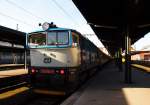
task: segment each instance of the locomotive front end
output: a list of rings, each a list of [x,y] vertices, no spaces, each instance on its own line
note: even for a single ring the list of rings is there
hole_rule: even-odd
[[[59,28],[53,28],[46,31],[41,31],[30,33],[28,34],[27,41],[27,45],[30,50],[30,60],[29,73],[31,77],[31,83],[33,87],[40,89],[53,90],[52,94],[53,93],[57,93],[59,91],[66,91],[67,87],[68,87],[70,70],[71,68],[75,68],[79,66],[80,64],[80,53],[79,48],[75,47],[72,47],[72,40],[71,32],[72,31]]]

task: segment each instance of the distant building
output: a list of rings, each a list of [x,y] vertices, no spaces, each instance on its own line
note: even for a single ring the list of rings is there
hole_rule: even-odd
[[[131,56],[131,60],[140,60],[140,55],[139,54],[135,54]],[[131,51],[137,51],[132,47],[131,47]]]
[[[150,61],[150,45],[146,45],[148,46],[144,46],[141,50],[142,51],[136,54],[131,56],[131,60],[146,60]]]
[[[144,47],[143,46],[142,51],[149,51],[148,53],[141,53],[140,55],[140,59],[143,60],[149,60],[150,61],[150,45],[148,45]]]
[[[148,53],[141,53],[140,56],[140,60],[146,60],[150,61],[150,52]]]

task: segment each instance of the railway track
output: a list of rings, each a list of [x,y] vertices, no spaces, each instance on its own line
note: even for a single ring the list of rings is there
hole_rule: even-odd
[[[10,93],[7,92],[0,95],[0,105],[60,105],[60,103],[66,98],[64,97],[57,96],[43,95],[34,93],[31,88],[29,88],[23,91],[19,92],[18,91],[25,89],[23,88],[28,88],[26,87],[21,87],[14,91],[15,90],[10,90],[11,95],[13,93],[11,92],[16,93],[16,95],[8,96],[6,96]],[[7,98],[4,98],[5,97]]]
[[[11,69],[16,69],[16,65],[1,65],[0,67],[1,71],[1,75],[2,74],[0,79],[1,84],[0,85],[0,95],[1,93],[0,100],[0,105],[59,105],[60,102],[63,101],[64,97],[57,97],[45,95],[36,94],[33,92],[31,87],[28,87],[29,82],[29,78],[27,74],[19,75],[17,75],[18,71],[19,70],[13,70]],[[16,95],[8,96],[10,97],[2,98],[8,93],[10,95],[9,92],[9,90],[11,94],[13,90],[14,95],[15,93]],[[18,94],[17,92],[25,88],[29,88],[28,89]],[[12,72],[17,74],[11,75],[13,74],[8,72]],[[21,65],[19,65],[19,68],[23,66]],[[5,68],[9,68],[8,70]],[[7,74],[11,74],[10,76]],[[4,72],[6,72],[7,73],[2,73]],[[8,76],[5,77],[5,75],[6,75]],[[4,77],[2,77],[3,76],[4,74]],[[17,66],[18,68],[18,65]]]
[[[35,96],[31,98],[33,99],[26,100],[28,101],[23,104],[19,104],[22,105],[60,105],[60,104],[64,99],[64,97],[56,97],[45,95],[35,95]]]

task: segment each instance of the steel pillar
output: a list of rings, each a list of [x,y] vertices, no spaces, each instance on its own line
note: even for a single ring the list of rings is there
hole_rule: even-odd
[[[128,26],[127,27],[125,38],[125,83],[132,83],[132,77],[131,64],[131,53],[130,55],[131,47],[131,38],[128,36],[131,34],[129,29],[131,28]]]
[[[119,71],[123,72],[121,71],[123,71],[122,68],[122,48],[119,48],[118,54],[119,56],[118,60],[119,62]]]

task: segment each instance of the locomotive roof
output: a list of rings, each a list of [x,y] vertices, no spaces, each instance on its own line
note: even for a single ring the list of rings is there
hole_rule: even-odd
[[[54,28],[50,28],[46,31],[64,31],[69,30],[77,32],[77,31],[72,29],[67,28],[63,28],[58,27]],[[31,32],[28,33],[30,33],[43,32],[45,30],[41,29],[40,30],[36,30]],[[78,32],[78,33],[79,33],[80,32]]]

